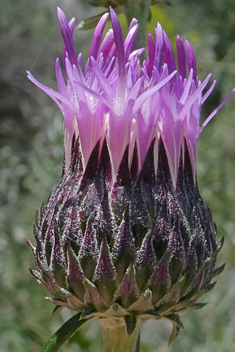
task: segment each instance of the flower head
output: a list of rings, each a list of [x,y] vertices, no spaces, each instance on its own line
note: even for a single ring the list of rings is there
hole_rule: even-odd
[[[64,117],[65,143],[65,155],[62,180],[53,190],[46,204],[36,216],[35,235],[37,246],[33,248],[37,270],[32,270],[32,274],[52,295],[51,301],[61,307],[66,306],[79,311],[89,311],[95,318],[132,316],[142,321],[151,318],[169,318],[174,326],[171,341],[175,338],[179,329],[182,325],[176,313],[187,308],[199,308],[204,305],[196,302],[199,297],[213,287],[212,278],[224,268],[214,269],[217,254],[223,242],[216,243],[216,230],[210,211],[201,198],[196,182],[196,165],[197,143],[201,131],[231,95],[200,125],[201,106],[213,90],[215,83],[203,94],[211,75],[202,82],[197,78],[196,61],[192,47],[186,39],[176,38],[177,60],[176,64],[170,41],[159,23],[155,30],[155,39],[148,33],[148,57],[141,65],[139,57],[145,49],[134,50],[134,42],[138,27],[137,21],[133,18],[124,41],[118,17],[110,7],[111,28],[102,41],[102,36],[109,14],[105,14],[100,20],[93,35],[89,56],[83,74],[81,53],[77,57],[72,36],[75,20],[68,22],[62,10],[58,9],[58,17],[64,42],[63,62],[65,75],[65,81],[58,58],[56,61],[57,92],[41,84],[28,72],[29,79],[44,91],[57,103]]]

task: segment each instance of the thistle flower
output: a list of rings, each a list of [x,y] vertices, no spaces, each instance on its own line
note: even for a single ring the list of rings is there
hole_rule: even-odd
[[[216,257],[224,241],[216,242],[216,228],[209,209],[201,198],[197,185],[196,168],[197,144],[200,133],[210,120],[232,95],[233,91],[200,127],[201,106],[213,90],[216,82],[203,94],[211,75],[201,82],[197,77],[195,55],[189,42],[176,36],[177,64],[169,39],[159,23],[155,30],[156,39],[148,33],[148,58],[141,64],[139,58],[145,49],[133,50],[139,23],[133,18],[124,41],[118,17],[110,7],[112,28],[101,41],[109,13],[104,14],[96,27],[91,44],[90,54],[83,74],[81,53],[77,56],[72,37],[75,19],[68,22],[62,10],[58,9],[58,18],[64,42],[63,62],[66,80],[64,80],[59,60],[56,60],[56,74],[59,92],[55,91],[41,84],[28,72],[29,79],[51,97],[60,108],[64,117],[65,153],[62,178],[58,185],[54,187],[47,202],[36,215],[34,230],[37,247],[32,246],[37,270],[30,270],[36,280],[48,290],[51,296],[50,301],[60,308],[67,307],[82,313],[83,317],[94,317],[106,328],[105,321],[126,327],[127,335],[133,335],[147,319],[170,319],[173,323],[173,330],[170,341],[175,339],[182,325],[177,313],[183,310],[201,308],[205,304],[196,302],[201,295],[212,289],[215,284],[212,278],[223,270],[223,266],[215,269]]]

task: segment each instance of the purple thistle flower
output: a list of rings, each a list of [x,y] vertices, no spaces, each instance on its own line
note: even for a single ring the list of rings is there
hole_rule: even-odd
[[[200,127],[201,107],[212,91],[216,82],[203,94],[211,75],[202,82],[197,78],[196,61],[192,47],[186,39],[176,38],[177,63],[168,37],[159,23],[155,30],[156,40],[148,33],[148,57],[141,65],[139,57],[145,49],[134,50],[134,43],[138,28],[137,20],[132,19],[125,41],[123,37],[119,21],[114,11],[110,8],[112,28],[101,41],[109,13],[102,16],[94,32],[89,56],[83,74],[81,54],[77,56],[72,37],[75,19],[68,22],[62,10],[58,8],[58,17],[64,42],[63,62],[65,74],[64,80],[59,60],[55,60],[58,92],[40,83],[28,71],[28,78],[51,97],[57,103],[64,117],[65,153],[62,180],[52,191],[47,203],[36,216],[35,235],[37,247],[32,247],[37,269],[31,271],[34,276],[51,294],[51,301],[60,307],[66,307],[85,312],[89,308],[89,312],[98,320],[105,317],[124,317],[129,334],[128,316],[142,322],[150,318],[167,318],[173,322],[172,342],[182,325],[176,312],[186,309],[202,308],[203,304],[195,303],[202,294],[213,288],[212,277],[220,273],[224,266],[214,269],[217,254],[224,242],[216,243],[216,228],[209,209],[202,200],[197,186],[196,171],[197,141],[202,130],[230,97],[234,91],[211,114]]]

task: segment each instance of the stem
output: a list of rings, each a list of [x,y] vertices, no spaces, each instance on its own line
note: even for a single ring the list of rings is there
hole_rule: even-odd
[[[138,336],[137,340],[135,352],[140,352],[140,330]]]
[[[138,31],[135,42],[136,48],[141,48],[146,46],[146,35],[147,23],[149,18],[150,10],[151,0],[127,0],[125,4],[125,13],[128,23],[130,23],[132,19],[132,18],[136,18],[138,20],[139,26]]]
[[[123,317],[115,322],[110,319],[103,319],[99,321],[103,329],[104,345],[104,352],[134,352],[138,351],[137,344],[138,337],[141,324],[137,324],[135,329],[131,335],[128,335],[124,321]]]

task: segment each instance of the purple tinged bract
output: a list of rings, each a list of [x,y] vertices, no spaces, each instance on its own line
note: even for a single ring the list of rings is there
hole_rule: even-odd
[[[37,270],[30,270],[34,276],[51,294],[50,300],[59,307],[67,307],[92,314],[97,319],[123,318],[127,323],[130,317],[141,323],[150,318],[167,318],[173,322],[173,330],[170,341],[175,339],[182,325],[176,312],[190,308],[200,308],[204,305],[196,302],[198,298],[213,287],[212,278],[223,270],[223,266],[214,270],[217,253],[224,242],[216,243],[216,228],[209,209],[202,200],[197,186],[196,173],[197,144],[200,133],[210,120],[226,102],[234,91],[211,114],[200,127],[201,106],[215,87],[215,80],[207,91],[203,93],[210,79],[210,73],[202,82],[198,79],[194,52],[189,42],[176,36],[177,64],[169,39],[159,23],[155,29],[155,39],[148,33],[148,55],[145,61],[139,61],[145,48],[134,49],[135,38],[138,30],[138,22],[133,18],[124,41],[118,17],[112,8],[100,20],[95,30],[91,44],[90,53],[83,73],[81,53],[77,56],[72,36],[75,24],[74,18],[69,23],[62,10],[58,8],[58,17],[64,42],[63,59],[65,79],[58,58],[56,62],[56,72],[58,92],[40,83],[28,71],[28,78],[51,97],[57,103],[64,117],[65,153],[62,180],[53,190],[46,204],[36,216],[36,224],[34,228],[36,247],[32,246]],[[110,15],[112,26],[102,40],[103,32]]]

